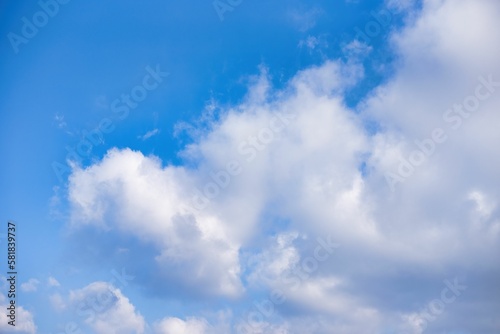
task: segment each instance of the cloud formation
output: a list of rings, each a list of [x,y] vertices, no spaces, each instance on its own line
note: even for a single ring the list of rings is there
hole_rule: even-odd
[[[69,295],[69,304],[76,309],[76,313],[83,318],[85,323],[91,328],[93,332],[99,334],[126,333],[143,334],[145,329],[145,321],[141,314],[136,311],[134,306],[130,302],[128,298],[123,295],[121,291],[109,283],[101,282],[94,282],[81,289],[71,291]]]
[[[7,334],[35,334],[37,330],[32,312],[26,309],[22,306],[16,305],[16,315],[15,326],[9,325],[6,319],[11,320],[4,316],[0,324],[0,332]],[[9,305],[9,301],[4,294],[0,293],[0,308],[5,311]]]
[[[394,73],[354,108],[347,107],[346,94],[365,78],[362,64],[332,60],[300,72],[282,90],[275,90],[265,69],[254,80],[245,99],[227,109],[181,153],[186,165],[163,165],[158,158],[127,149],[111,149],[103,159],[85,168],[75,167],[69,181],[69,198],[72,205],[72,225],[75,230],[88,227],[131,236],[154,250],[150,257],[155,266],[146,270],[157,273],[167,282],[195,296],[241,298],[262,287],[276,289],[276,277],[310,255],[318,237],[331,236],[342,245],[336,258],[326,262],[301,281],[300,289],[282,289],[287,299],[269,318],[261,311],[261,321],[245,322],[247,333],[276,332],[289,333],[363,333],[388,331],[420,333],[425,329],[416,319],[439,297],[445,280],[456,279],[469,287],[458,300],[425,325],[430,334],[458,328],[472,333],[491,332],[500,329],[493,310],[500,308],[496,282],[500,276],[497,255],[500,250],[499,170],[500,116],[500,40],[491,32],[500,30],[500,3],[493,1],[461,1],[426,0],[420,10],[408,13],[406,25],[391,34],[391,46],[397,56]],[[201,317],[182,319],[169,316],[155,324],[158,333],[208,333],[211,325]],[[413,168],[395,188],[388,182],[386,173]],[[123,310],[109,315],[134,314],[133,307],[124,302]],[[249,266],[245,254],[258,259],[258,265]],[[139,314],[135,315],[133,328],[142,329]],[[420,162],[411,164],[415,151],[420,151]],[[92,325],[103,333],[107,324]],[[433,153],[426,154],[433,140]],[[103,286],[92,286],[87,293]],[[463,22],[474,21],[473,28]],[[479,101],[478,94],[488,97]]]

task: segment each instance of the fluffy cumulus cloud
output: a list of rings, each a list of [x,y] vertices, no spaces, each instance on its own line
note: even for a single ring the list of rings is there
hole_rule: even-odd
[[[16,313],[15,326],[10,325],[7,321],[13,320],[6,317],[6,313],[2,314],[2,320],[0,323],[0,332],[7,334],[35,334],[37,331],[37,327],[36,327],[33,314],[28,310],[21,306],[17,305],[16,308]],[[7,299],[6,295],[0,293],[0,308],[5,311],[10,305],[10,299]],[[4,277],[0,277],[4,280],[7,279]]]
[[[269,101],[269,83],[265,75],[258,80],[249,95],[249,101],[235,109],[229,110],[221,123],[213,124],[213,130],[196,143],[188,147],[183,154],[188,159],[200,162],[197,169],[161,165],[159,160],[128,149],[110,151],[102,161],[86,169],[76,169],[70,178],[70,199],[74,206],[73,221],[74,226],[90,225],[100,229],[114,229],[133,235],[145,243],[153,245],[157,251],[155,260],[159,268],[163,268],[166,275],[175,280],[180,284],[203,293],[231,296],[240,295],[243,289],[240,279],[239,249],[258,228],[259,217],[270,198],[288,186],[291,175],[280,175],[284,166],[299,166],[306,160],[307,175],[296,175],[308,183],[309,174],[316,178],[327,177],[328,169],[333,167],[331,157],[321,154],[323,150],[331,151],[330,155],[338,156],[338,167],[356,175],[356,154],[350,155],[351,150],[358,151],[366,142],[355,120],[346,110],[339,97],[331,94],[343,88],[341,78],[345,76],[350,84],[360,73],[359,68],[345,68],[334,62],[301,73],[292,84],[289,92],[283,92],[284,96],[275,101]],[[341,143],[341,135],[353,137],[350,144]],[[339,131],[332,132],[321,124],[328,124]],[[297,144],[304,148],[303,153],[296,149]]]
[[[226,109],[181,153],[185,166],[163,165],[158,158],[127,149],[111,149],[102,160],[86,168],[75,167],[69,181],[69,196],[72,206],[72,226],[76,230],[86,227],[129,236],[154,250],[149,255],[159,279],[197,296],[217,296],[249,299],[247,311],[234,320],[231,332],[254,333],[423,333],[438,333],[457,330],[467,333],[491,333],[500,330],[494,311],[500,309],[497,285],[500,274],[497,255],[500,250],[500,158],[498,154],[500,114],[500,40],[495,32],[500,30],[500,3],[492,0],[426,0],[417,11],[416,6],[400,6],[401,11],[409,10],[404,26],[391,34],[391,46],[397,56],[394,73],[353,109],[346,106],[345,94],[363,79],[363,67],[352,62],[330,61],[298,73],[282,91],[273,89],[265,70],[254,80],[244,101]],[[113,307],[106,311],[107,317],[88,320],[96,331],[113,333],[112,324],[140,333],[145,323],[119,291],[113,290]],[[154,324],[157,333],[210,333],[212,325],[201,317],[181,319],[170,316]],[[96,283],[73,295],[74,301],[107,286]]]
[[[231,332],[230,325],[232,316],[232,312],[228,310],[215,312],[210,312],[209,319],[202,316],[200,317],[188,317],[184,320],[176,317],[166,317],[160,320],[153,322],[152,326],[150,326],[153,333],[158,334],[225,334]]]
[[[208,322],[204,319],[190,318],[185,321],[181,319],[173,317],[169,317],[162,320],[155,325],[155,332],[158,334],[205,334],[208,329]]]
[[[74,224],[90,224],[102,229],[114,229],[137,236],[143,242],[153,245],[157,251],[155,259],[158,268],[163,269],[165,276],[176,275],[173,279],[189,288],[199,287],[203,292],[231,296],[239,294],[242,288],[239,278],[240,269],[238,261],[238,244],[236,238],[232,237],[228,228],[229,222],[209,211],[197,211],[191,206],[190,187],[192,181],[187,171],[181,168],[169,167],[163,168],[159,160],[128,150],[111,150],[102,162],[87,169],[75,171],[71,178],[71,199],[75,205]]]
[[[81,289],[71,291],[68,298],[68,303],[92,330],[93,333],[103,334],[118,333],[130,333],[139,334],[144,333],[145,327],[145,321],[141,314],[137,312],[127,297],[124,296],[121,291],[109,283],[101,282],[95,282]]]

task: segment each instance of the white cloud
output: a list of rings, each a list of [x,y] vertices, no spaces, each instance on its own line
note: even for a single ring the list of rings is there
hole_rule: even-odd
[[[164,268],[165,275],[182,275],[172,278],[189,286],[217,294],[234,295],[239,293],[242,289],[238,276],[239,270],[237,245],[229,236],[224,226],[228,224],[209,211],[201,212],[192,208],[190,195],[194,193],[186,170],[172,167],[162,168],[158,160],[129,150],[112,150],[102,162],[86,170],[75,171],[71,179],[71,199],[75,206],[74,224],[90,224],[105,228],[117,228],[127,233],[136,234],[139,239],[150,243],[157,248],[158,253],[155,259],[159,266]],[[112,212],[108,211],[110,205],[116,206],[117,210]],[[176,269],[168,269],[170,265],[177,266]]]
[[[47,279],[47,285],[50,287],[59,287],[60,285],[60,283],[52,276]]]
[[[331,93],[351,84],[360,74],[357,67],[344,68],[338,63],[328,63],[323,67],[301,72],[290,88],[297,91],[274,106],[265,100],[270,87],[266,76],[259,78],[250,93],[249,101],[239,107],[245,112],[229,111],[222,122],[214,125],[215,129],[202,141],[187,148],[183,155],[188,159],[204,161],[196,171],[170,166],[163,168],[158,160],[129,150],[111,150],[101,162],[86,169],[76,169],[70,178],[70,198],[74,208],[73,215],[73,226],[93,225],[105,229],[116,228],[154,245],[158,250],[157,263],[171,279],[195,289],[234,297],[242,292],[238,254],[241,245],[255,228],[260,210],[267,197],[268,179],[281,189],[279,173],[266,175],[268,169],[280,170],[282,164],[293,164],[304,159],[311,159],[308,163],[311,175],[318,166],[326,172],[327,157],[318,157],[316,152],[326,148],[338,151],[332,155],[350,161],[343,168],[357,167],[349,150],[361,148],[365,139],[337,98],[317,99],[315,94]],[[220,194],[203,211],[196,208],[201,200],[199,193],[212,191],[208,184],[220,189],[213,180],[215,174],[226,174],[227,166],[230,161],[238,161],[245,175],[232,177],[227,188],[217,190]],[[297,156],[279,153],[296,151],[295,137],[302,142],[303,151]],[[353,134],[349,145],[340,145],[340,136]],[[258,136],[258,147],[252,147],[252,136]],[[346,74],[346,83],[339,79],[340,74]],[[281,159],[274,161],[271,156],[282,155]],[[274,133],[268,127],[279,127]],[[270,136],[277,137],[267,145]],[[182,277],[171,276],[182,271]],[[332,133],[329,125],[338,132]],[[245,208],[244,215],[238,208]]]
[[[166,317],[153,323],[152,328],[155,334],[228,334],[232,333],[231,328],[232,312],[229,310],[222,310],[217,312],[210,311],[209,313],[205,312],[206,317],[188,317],[184,320],[177,317]]]
[[[144,140],[143,141],[148,139],[158,134],[159,134],[160,130],[158,129],[154,129],[145,133],[145,134],[137,137],[142,140]]]
[[[58,293],[57,293],[50,295],[49,298],[51,304],[56,311],[61,311],[65,309],[66,309],[66,302],[65,302],[63,297]]]
[[[294,267],[298,262],[300,258],[298,250],[294,247],[293,242],[298,236],[298,233],[294,232],[283,233],[273,238],[272,242],[268,247],[258,254],[251,256],[247,262],[246,266],[252,271],[248,278],[250,282],[259,283],[264,283],[269,284],[278,281],[286,272]]]
[[[391,43],[399,58],[393,75],[377,88],[353,111],[346,106],[344,94],[364,77],[362,66],[333,61],[299,72],[284,90],[274,91],[265,71],[254,80],[247,97],[238,105],[223,109],[221,115],[182,152],[182,157],[194,167],[163,166],[157,158],[129,150],[111,150],[102,160],[85,169],[75,169],[69,183],[73,227],[89,226],[132,235],[155,249],[156,269],[179,286],[188,287],[192,293],[234,297],[245,293],[241,277],[249,268],[239,260],[241,251],[268,239],[268,222],[287,221],[286,230],[281,229],[271,245],[258,252],[257,258],[262,261],[249,276],[251,282],[260,277],[277,277],[307,255],[310,249],[285,232],[292,230],[313,240],[319,236],[331,235],[343,245],[340,255],[303,280],[302,290],[286,291],[291,312],[276,306],[276,310],[288,316],[287,325],[279,329],[293,333],[307,332],[308,324],[318,332],[363,333],[389,328],[404,328],[409,331],[414,324],[405,317],[419,311],[418,305],[424,305],[434,286],[452,271],[459,270],[481,277],[475,282],[486,291],[494,291],[498,275],[500,181],[498,177],[500,162],[497,145],[500,141],[500,87],[469,116],[465,116],[457,130],[442,115],[476,91],[479,75],[500,80],[500,42],[491,31],[500,31],[500,3],[494,1],[450,0],[427,0],[421,11],[410,13],[407,25],[393,35]],[[436,128],[442,128],[448,137],[393,193],[387,185],[385,174],[398,168],[401,158],[407,158]],[[203,332],[210,326],[200,318],[167,318],[157,325],[168,330]],[[498,298],[469,291],[460,300],[465,310],[473,305],[492,318]],[[464,328],[472,332],[492,332],[499,329],[494,323],[470,321]],[[432,325],[445,327],[464,314],[437,319]],[[230,161],[238,161],[241,171],[231,176],[227,171]],[[277,130],[263,130],[278,124],[279,115],[289,115]],[[197,208],[202,200],[198,191],[211,198],[202,209]],[[374,122],[379,127],[367,131],[368,121]],[[281,326],[268,319],[270,326]],[[198,194],[197,202],[193,202],[193,194]]]
[[[364,106],[364,113],[382,124],[382,130],[373,138],[370,162],[372,173],[366,181],[370,191],[370,200],[376,209],[373,216],[378,222],[401,221],[393,225],[391,234],[401,243],[395,250],[388,246],[396,243],[386,243],[390,254],[398,254],[431,266],[436,261],[465,262],[478,256],[470,247],[481,253],[479,245],[487,240],[489,246],[493,246],[484,231],[470,232],[470,211],[467,205],[472,190],[491,193],[489,201],[497,201],[499,195],[492,183],[496,183],[492,166],[498,166],[500,161],[493,152],[491,143],[500,141],[500,136],[493,125],[500,121],[497,111],[500,101],[500,89],[479,105],[479,109],[463,120],[463,125],[455,129],[442,117],[448,110],[473,95],[480,81],[479,76],[500,78],[500,67],[491,59],[500,56],[500,42],[489,37],[493,25],[500,28],[497,19],[500,8],[495,1],[426,1],[420,17],[394,37],[395,46],[403,60],[394,77],[386,84],[378,88]],[[426,159],[422,165],[417,167],[413,175],[400,184],[395,194],[388,194],[390,201],[385,200],[380,177],[386,172],[397,170],[401,158],[408,158],[413,150],[418,149],[415,140],[421,142],[430,138],[434,128],[442,128],[448,139],[442,144],[436,144],[435,153]],[[462,34],[464,17],[482,22],[469,29],[467,37]],[[453,203],[462,203],[461,217]],[[416,243],[426,243],[425,249],[416,250]],[[475,174],[473,165],[486,171]],[[461,246],[449,248],[450,244],[457,244]]]
[[[0,332],[7,334],[36,334],[37,328],[34,321],[34,317],[32,313],[21,306],[17,305],[16,308],[16,314],[15,327],[8,324],[9,319],[4,312],[10,304],[9,305],[10,300],[5,297],[1,292],[0,295],[0,307],[2,310],[2,321],[0,321]]]
[[[300,48],[304,48],[311,54],[315,51],[320,51],[325,48],[328,47],[328,42],[326,36],[321,35],[317,36],[309,35],[306,38],[299,41],[298,46]]]
[[[85,322],[96,334],[109,334],[134,333],[139,334],[144,333],[145,327],[145,321],[141,314],[137,313],[135,308],[130,302],[128,298],[123,295],[121,291],[109,283],[101,282],[94,282],[81,289],[70,291],[69,299],[69,303],[75,307],[78,313],[85,316]]]
[[[33,292],[37,291],[40,281],[34,278],[30,278],[27,282],[22,283],[21,286],[22,291],[27,292]]]
[[[162,320],[154,325],[155,333],[160,334],[206,334],[208,329],[209,325],[205,319],[189,318],[185,321],[181,319],[173,317],[169,317]]]
[[[415,8],[418,2],[417,0],[386,0],[385,2],[388,8],[398,12],[407,12]]]
[[[368,55],[373,49],[374,48],[358,40],[354,40],[342,47],[342,51],[344,55],[350,59],[355,59],[359,57],[364,57]]]
[[[306,9],[303,8],[290,10],[286,13],[288,17],[294,25],[299,31],[304,32],[309,30],[315,26],[319,18],[324,12],[323,10],[317,7],[312,7],[314,8]]]
[[[301,40],[299,43],[299,47],[306,47],[309,49],[315,49],[317,45],[318,47],[319,42],[318,38],[314,36],[308,36],[305,40]]]

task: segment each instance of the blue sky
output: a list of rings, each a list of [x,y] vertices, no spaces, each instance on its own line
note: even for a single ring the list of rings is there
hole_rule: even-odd
[[[45,0],[1,5],[0,118],[1,134],[0,213],[4,234],[9,220],[18,223],[18,327],[0,323],[2,333],[338,333],[497,333],[500,327],[494,313],[498,306],[500,219],[498,129],[500,41],[497,36],[500,7],[494,0],[358,1],[296,1],[98,2]],[[1,309],[8,302],[5,283],[0,290]],[[7,270],[4,262],[0,274],[4,283]]]

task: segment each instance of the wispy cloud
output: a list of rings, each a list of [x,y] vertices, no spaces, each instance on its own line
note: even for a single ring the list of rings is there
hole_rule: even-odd
[[[47,285],[50,287],[59,287],[60,285],[60,283],[52,276],[47,279]]]
[[[314,7],[309,9],[292,9],[287,12],[288,17],[294,26],[300,31],[305,32],[311,29],[316,25],[317,21],[324,13],[324,11],[318,7]]]
[[[21,289],[25,292],[33,292],[37,291],[38,287],[38,286],[40,283],[40,281],[34,278],[30,278],[27,282],[21,284]]]
[[[138,138],[144,141],[160,133],[160,130],[156,128],[152,130],[147,132],[143,135],[138,136]]]

